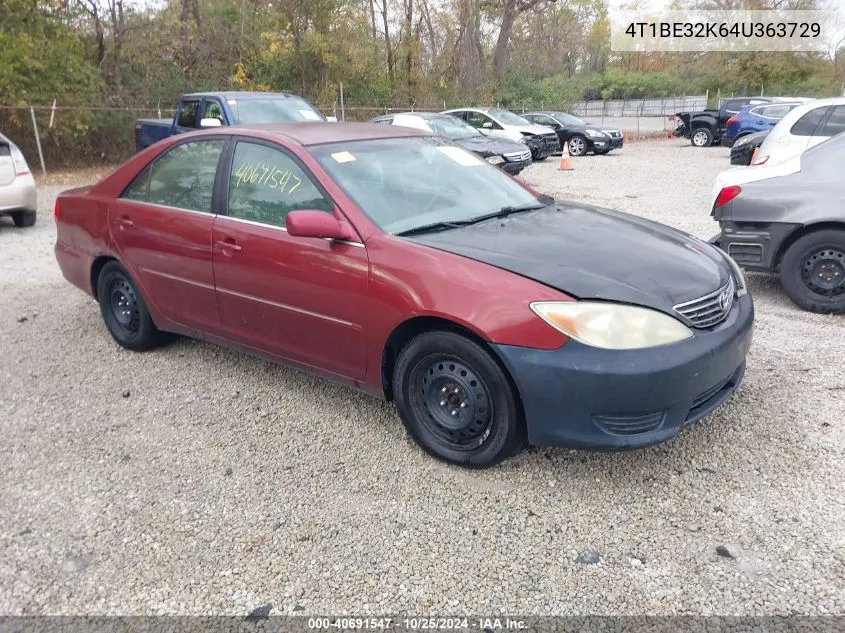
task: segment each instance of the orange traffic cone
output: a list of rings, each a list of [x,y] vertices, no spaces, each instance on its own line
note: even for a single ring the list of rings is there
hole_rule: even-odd
[[[568,142],[564,142],[563,144],[559,168],[560,171],[570,171],[574,169],[571,163],[570,156],[568,148]]]

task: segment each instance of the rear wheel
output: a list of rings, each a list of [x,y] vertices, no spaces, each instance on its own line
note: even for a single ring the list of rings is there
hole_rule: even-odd
[[[9,213],[16,227],[21,228],[30,227],[34,225],[36,221],[36,213],[33,211],[22,210]]]
[[[813,232],[798,239],[787,250],[781,262],[779,276],[781,284],[790,299],[805,310],[821,313],[845,313],[845,230],[830,229]]]
[[[155,327],[150,314],[140,293],[127,272],[117,261],[111,261],[104,265],[99,276],[97,286],[97,294],[102,316],[108,330],[117,343],[128,349],[140,351],[155,347],[162,342],[162,333]]]
[[[708,147],[712,144],[713,136],[710,130],[706,128],[699,128],[693,131],[690,139],[693,146],[698,147]]]
[[[408,432],[426,452],[444,461],[467,467],[483,468],[501,462],[520,448],[524,441],[524,424],[514,391],[504,371],[481,345],[460,334],[446,331],[432,331],[417,336],[408,343],[399,355],[393,377],[393,391],[398,412]]]

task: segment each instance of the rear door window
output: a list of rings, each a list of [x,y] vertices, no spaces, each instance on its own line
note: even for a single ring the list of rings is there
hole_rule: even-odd
[[[212,209],[212,198],[217,168],[224,144],[224,139],[214,139],[183,143],[167,151],[154,162],[151,168],[147,199],[150,203],[183,209],[211,213]]]
[[[811,136],[820,135],[820,130],[818,133],[819,125],[831,109],[831,106],[812,109],[799,118],[790,130],[792,135],[799,136]]]
[[[195,127],[199,105],[199,101],[184,101],[180,109],[178,118],[177,125],[181,127],[191,128]]]
[[[820,132],[820,136],[834,136],[844,131],[845,131],[845,106],[836,106],[826,122]]]
[[[279,149],[261,144],[241,141],[236,145],[228,187],[228,215],[234,218],[285,228],[287,213],[296,210],[320,210],[332,213],[333,205],[323,194],[309,175],[291,156]]]

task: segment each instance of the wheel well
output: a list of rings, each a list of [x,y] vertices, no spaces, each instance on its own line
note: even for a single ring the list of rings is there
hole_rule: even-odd
[[[117,261],[114,257],[108,256],[100,256],[94,260],[91,268],[90,279],[92,293],[95,299],[98,299],[97,292],[98,279],[103,267],[110,261]]]
[[[486,349],[494,360],[500,367],[510,384],[516,399],[516,404],[524,420],[524,411],[519,390],[509,371],[499,356],[492,351],[485,340],[467,328],[455,322],[443,318],[426,316],[412,318],[400,324],[389,336],[384,348],[382,356],[382,384],[386,400],[393,400],[392,385],[394,368],[399,354],[406,344],[417,335],[431,331],[451,331],[469,338]]]
[[[831,229],[845,231],[845,223],[834,221],[827,221],[803,226],[795,230],[786,237],[780,246],[775,257],[773,269],[777,270],[780,267],[781,261],[789,247],[800,238],[817,231]]]

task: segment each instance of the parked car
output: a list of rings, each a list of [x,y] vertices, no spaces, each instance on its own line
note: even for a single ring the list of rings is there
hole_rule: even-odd
[[[740,112],[746,106],[788,101],[807,101],[807,99],[797,98],[763,97],[738,97],[721,100],[718,110],[708,109],[698,112],[680,112],[675,115],[681,122],[675,131],[675,136],[682,136],[689,139],[692,145],[698,147],[708,147],[714,144],[718,144],[725,132],[728,119]]]
[[[713,206],[712,215],[719,224],[721,233],[712,240],[744,268],[778,273],[781,284],[789,298],[807,311],[845,314],[845,205],[845,181],[842,177],[842,166],[845,161],[845,134],[840,134],[778,165],[731,170],[742,176],[744,171],[767,175],[750,182],[725,181],[721,186]]]
[[[727,120],[725,133],[720,141],[723,146],[730,147],[738,140],[750,134],[769,130],[790,111],[804,102],[785,102],[759,105],[750,105],[745,107],[738,113]]]
[[[20,228],[32,226],[36,223],[37,199],[37,192],[34,178],[20,149],[6,137],[0,133],[0,216],[10,215],[16,227]]]
[[[573,156],[580,156],[592,151],[598,155],[605,155],[613,149],[623,148],[623,135],[620,130],[607,126],[600,126],[589,124],[578,118],[566,113],[553,111],[523,113],[522,117],[531,122],[549,127],[556,131],[561,144],[567,144],[569,154]]]
[[[66,279],[97,299],[108,332],[124,348],[143,351],[160,343],[162,331],[193,336],[317,372],[395,401],[401,420],[422,449],[444,460],[471,467],[489,466],[511,455],[524,443],[603,449],[635,448],[664,441],[722,404],[741,383],[752,335],[754,308],[739,268],[721,250],[677,230],[620,212],[544,197],[449,140],[418,130],[386,124],[298,124],[219,129],[168,139],[142,151],[97,185],[65,192],[58,196],[56,258]]]
[[[806,150],[845,130],[845,96],[836,98],[816,99],[793,109],[778,122],[763,142],[752,165],[774,164],[786,161],[801,154]]]
[[[769,129],[764,131],[758,132],[746,135],[740,138],[732,145],[730,155],[730,164],[735,165],[746,166],[750,165],[755,149],[759,148],[766,137],[769,133]]]
[[[490,163],[513,175],[517,175],[532,162],[531,153],[525,144],[491,138],[483,134],[459,118],[446,114],[423,112],[414,112],[383,115],[372,119],[369,123],[386,123],[433,132],[478,155]]]
[[[213,92],[185,94],[179,99],[173,119],[138,119],[133,129],[137,152],[160,140],[176,134],[207,128],[236,125],[285,122],[325,121],[336,119],[326,117],[304,98],[288,93],[246,92]]]
[[[534,124],[508,110],[497,108],[464,108],[460,109],[448,110],[443,114],[450,114],[463,120],[486,135],[495,138],[526,144],[531,151],[532,159],[536,161],[541,161],[556,153],[561,152],[561,145],[556,132],[549,127]]]

